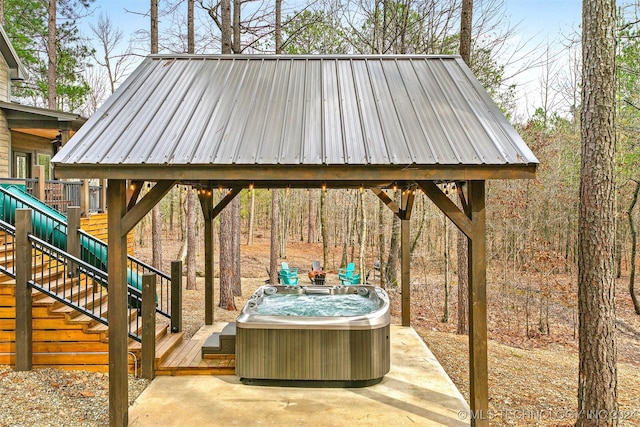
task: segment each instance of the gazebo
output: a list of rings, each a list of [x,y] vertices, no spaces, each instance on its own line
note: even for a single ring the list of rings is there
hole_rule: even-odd
[[[409,243],[410,220],[415,191],[423,191],[469,239],[469,316],[470,406],[473,413],[488,413],[485,222],[485,182],[491,179],[534,179],[538,161],[463,62],[458,56],[404,55],[400,56],[150,55],[52,160],[58,177],[108,179],[107,199],[109,211],[109,337],[110,419],[112,425],[127,425],[127,358],[126,235],[176,183],[198,187],[205,220],[205,324],[213,323],[213,257],[212,220],[244,188],[362,188],[372,190],[401,220],[401,266],[402,324],[409,327],[411,305]],[[463,206],[459,209],[436,185],[455,181]],[[211,189],[231,189],[216,207],[212,204]],[[399,206],[384,190],[395,187],[403,190]],[[156,183],[145,196],[137,200],[144,182]],[[471,419],[474,425],[487,425],[487,419]]]

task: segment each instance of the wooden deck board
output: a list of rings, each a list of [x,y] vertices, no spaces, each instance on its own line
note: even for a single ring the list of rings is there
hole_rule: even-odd
[[[156,370],[156,375],[170,375],[174,376],[183,375],[235,375],[235,357],[232,355],[221,355],[217,358],[210,355],[203,360],[201,353],[201,348],[209,334],[204,332],[203,334],[196,334],[189,340],[185,340],[177,346],[172,352],[163,362],[159,364]]]
[[[184,342],[176,347],[176,348],[166,359],[160,366],[164,366],[169,367],[178,366],[178,362],[184,357],[184,352],[187,351],[190,346],[193,345],[192,341],[184,341]]]

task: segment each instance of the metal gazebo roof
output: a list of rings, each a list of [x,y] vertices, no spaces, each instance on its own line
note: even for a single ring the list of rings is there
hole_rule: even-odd
[[[538,161],[460,58],[456,56],[373,56],[188,55],[172,56],[156,55],[147,57],[115,94],[99,109],[53,159],[57,176],[156,180],[163,179],[213,180],[222,185],[227,180],[249,179],[253,181],[311,181],[334,182],[427,179],[437,180],[464,179],[533,178]]]
[[[488,411],[488,381],[486,303],[486,179],[534,178],[538,161],[458,56],[291,56],[226,55],[220,56],[149,56],[52,160],[59,178],[108,178],[107,197],[109,208],[109,331],[110,425],[127,425],[127,298],[126,235],[178,181],[202,187],[223,186],[231,189],[214,208],[212,191],[198,192],[205,222],[205,294],[213,295],[213,218],[246,187],[325,186],[329,188],[368,187],[400,218],[402,325],[410,326],[410,221],[415,188],[422,190],[469,239],[469,314],[470,406],[473,414]],[[439,181],[458,181],[459,208],[435,185]],[[397,204],[382,189],[397,184],[407,188]],[[213,323],[213,298],[205,298],[205,324]],[[143,181],[156,181],[155,185],[138,201]],[[475,425],[489,425],[482,418]]]

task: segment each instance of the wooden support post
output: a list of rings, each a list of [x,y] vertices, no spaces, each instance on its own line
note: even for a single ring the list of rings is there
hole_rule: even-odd
[[[16,287],[15,295],[16,301],[15,308],[16,312],[15,319],[15,371],[30,371],[32,368],[32,305],[31,288],[27,282],[31,279],[32,253],[32,247],[27,236],[31,233],[32,226],[31,215],[31,209],[21,209],[16,209],[16,236],[15,245],[16,257],[15,261]]]
[[[486,256],[485,181],[470,181],[468,187],[468,205],[473,231],[472,237],[469,241],[468,256],[469,267],[468,271],[469,277],[469,350],[470,372],[470,406],[473,426],[488,426],[488,372],[487,349],[487,312],[486,289]]]
[[[156,323],[155,319],[156,315],[155,299],[156,293],[156,274],[144,274],[142,278],[142,337],[141,364],[142,378],[152,380],[155,376],[155,362],[156,344],[155,333]]]
[[[182,323],[182,260],[171,261],[171,333],[181,332],[183,328]]]
[[[70,125],[68,124],[61,124],[61,133],[60,131],[61,139],[61,146],[64,146],[69,140],[71,136],[70,135]]]
[[[81,213],[83,217],[88,217],[90,214],[90,183],[89,179],[84,179],[81,186],[80,193],[80,203]]]
[[[205,220],[204,228],[205,238],[205,308],[205,325],[212,325],[214,321],[214,245],[215,245],[213,233],[213,220],[210,218]]]
[[[399,215],[401,222],[401,292],[402,298],[401,302],[402,310],[402,326],[410,326],[411,322],[411,300],[410,277],[410,221],[415,195],[415,189],[411,187],[406,189],[402,192],[401,205]]]
[[[33,168],[33,176],[36,180],[35,185],[33,192],[33,196],[39,200],[45,203],[45,194],[46,184],[44,165],[34,165]]]
[[[108,295],[109,317],[109,404],[110,426],[115,427],[126,426],[128,422],[128,317],[127,294],[127,273],[126,262],[127,250],[126,233],[123,232],[121,223],[126,211],[126,189],[125,180],[110,179],[108,183],[107,202],[109,207],[108,224]]]
[[[71,206],[67,208],[67,252],[71,255],[77,258],[81,258],[81,252],[80,237],[79,233],[80,225],[81,208],[76,206]],[[69,272],[71,272],[75,275],[77,266],[69,265]]]
[[[204,221],[204,236],[205,258],[205,287],[204,291],[205,297],[205,325],[212,325],[214,320],[214,249],[213,222],[214,218],[213,213],[213,204],[212,195],[207,192],[203,191],[198,193],[199,199],[203,213]]]
[[[401,219],[401,290],[402,322],[402,326],[411,326],[411,314],[410,307],[411,303],[410,286],[410,219]]]

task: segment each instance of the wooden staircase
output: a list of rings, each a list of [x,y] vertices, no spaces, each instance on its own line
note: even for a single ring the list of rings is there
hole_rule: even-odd
[[[32,290],[33,367],[54,367],[66,369],[80,369],[92,371],[108,372],[108,326],[41,292]],[[0,272],[0,364],[15,365],[15,279]],[[48,282],[58,295],[68,294],[77,279],[64,277],[63,270],[55,265],[55,261],[35,256],[32,268],[36,275],[38,282]],[[156,366],[159,366],[182,341],[183,333],[170,333],[168,322],[158,321],[156,328]],[[98,293],[90,286],[80,291],[76,291],[72,298],[75,304],[89,308],[100,307],[104,317],[108,319],[108,304],[106,292]],[[11,236],[0,235],[0,263],[9,269],[13,269],[14,257]],[[130,338],[129,343],[129,364],[130,372],[139,371],[139,363],[141,355],[141,344]],[[129,316],[132,330],[139,332],[141,322],[136,309],[130,309]]]

